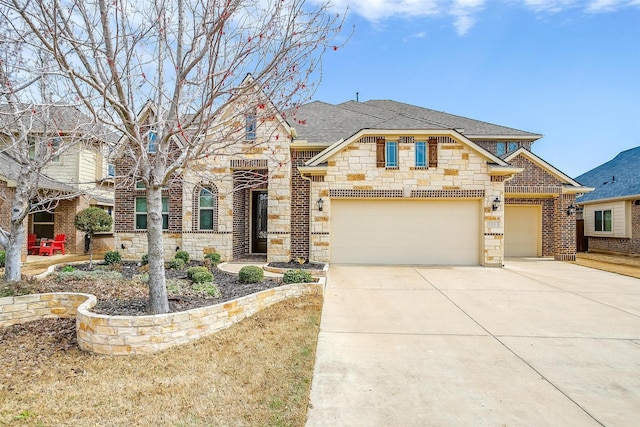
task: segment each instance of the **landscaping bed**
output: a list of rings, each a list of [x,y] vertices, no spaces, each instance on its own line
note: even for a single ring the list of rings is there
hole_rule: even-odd
[[[138,262],[122,262],[121,264],[110,266],[95,263],[91,269],[88,263],[75,264],[66,268],[73,271],[62,271],[65,266],[60,266],[54,273],[38,281],[32,280],[13,285],[2,285],[0,296],[55,292],[79,292],[95,295],[99,303],[91,310],[97,313],[108,315],[136,316],[147,315],[146,307],[148,294],[146,267]],[[283,285],[281,278],[265,277],[261,282],[250,284],[240,283],[238,276],[212,267],[215,287],[194,285],[187,277],[187,267],[203,265],[199,262],[192,262],[183,269],[166,269],[166,275],[170,312],[186,311],[195,308],[218,304],[267,289]]]

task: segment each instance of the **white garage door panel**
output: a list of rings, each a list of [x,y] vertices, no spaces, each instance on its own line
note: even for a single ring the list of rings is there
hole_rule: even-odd
[[[507,205],[505,208],[505,236],[504,240],[505,248],[505,256],[520,257],[535,257],[540,256],[541,228],[541,209],[539,206],[515,205],[511,206]]]
[[[472,200],[443,201],[357,200],[335,200],[331,200],[331,262],[337,263],[388,264],[476,265],[480,263],[481,228],[480,202]]]

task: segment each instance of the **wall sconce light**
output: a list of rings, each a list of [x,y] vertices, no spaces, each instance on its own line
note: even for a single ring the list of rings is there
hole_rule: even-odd
[[[176,246],[175,250],[177,253],[180,249],[180,247],[178,246]]]
[[[122,247],[120,248],[124,250],[125,248],[125,244],[123,243],[122,242],[120,246]]]
[[[323,206],[324,202],[322,198],[319,198],[317,201],[318,209],[319,211],[323,211]]]
[[[576,206],[572,204],[568,206],[567,211],[567,215],[569,216],[573,215],[576,211]]]
[[[501,201],[500,200],[497,196],[493,201],[492,204],[492,210],[495,211],[499,209]]]

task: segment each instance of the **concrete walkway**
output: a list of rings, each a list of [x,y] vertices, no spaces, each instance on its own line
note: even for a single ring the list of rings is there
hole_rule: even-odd
[[[504,269],[473,267],[405,267],[331,266],[326,291],[307,426],[640,426],[640,280],[566,263],[543,259],[509,259]]]

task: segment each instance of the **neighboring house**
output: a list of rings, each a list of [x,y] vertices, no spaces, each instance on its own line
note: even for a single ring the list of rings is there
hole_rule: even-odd
[[[15,193],[16,180],[18,179],[20,169],[22,166],[11,157],[4,153],[0,152],[0,226],[6,230],[10,230],[11,206],[12,200]],[[73,197],[70,199],[61,200],[55,210],[60,214],[51,217],[51,230],[57,230],[61,233],[74,232],[69,227],[67,216],[73,209],[77,202],[78,197]],[[41,175],[39,179],[39,185],[42,192],[51,192],[65,196],[77,192],[73,187],[52,179],[45,175]],[[26,257],[26,249],[27,239],[25,235],[25,245],[23,249],[23,258]],[[32,232],[30,228],[26,227],[27,234]],[[73,217],[71,220],[71,227],[73,227]]]
[[[178,246],[197,258],[214,250],[230,261],[256,254],[265,254],[268,261],[286,261],[299,257],[334,263],[427,264],[503,266],[504,256],[551,256],[560,260],[575,260],[575,223],[573,215],[575,196],[588,190],[532,153],[531,146],[540,135],[392,101],[367,101],[333,105],[317,101],[300,107],[289,123],[276,115],[271,123],[259,123],[255,128],[247,125],[244,154],[229,156],[219,155],[191,167],[166,190],[166,223],[165,246],[168,259]],[[146,238],[143,227],[146,214],[141,207],[145,188],[116,188],[116,246],[124,248],[127,257],[139,257],[146,252]],[[127,164],[117,164],[118,172],[126,172]],[[255,179],[247,186],[247,176]],[[238,117],[237,122],[251,119]]]
[[[578,198],[577,202],[582,209],[582,216],[584,223],[584,235],[588,240],[588,251],[596,250],[635,254],[640,254],[640,146],[622,152],[613,159],[575,178],[580,182],[596,189]]]
[[[80,211],[91,206],[98,206],[112,214],[114,202],[114,180],[115,168],[109,157],[116,138],[102,127],[94,124],[75,107],[67,106],[51,106],[46,112],[51,115],[47,120],[56,124],[55,137],[51,138],[51,131],[45,131],[42,124],[44,120],[34,120],[24,125],[29,127],[30,154],[36,159],[39,149],[50,144],[55,148],[66,139],[76,138],[80,141],[72,146],[61,155],[52,159],[43,169],[43,175],[52,182],[63,183],[68,190],[79,195],[71,200],[62,200],[53,211],[35,213],[28,216],[27,230],[41,238],[52,238],[58,234],[66,234],[67,238],[65,249],[68,253],[85,253],[84,234],[76,230],[74,224],[75,215]],[[113,232],[96,233],[94,244],[94,251],[98,252],[114,249]],[[42,143],[43,137],[54,142]]]

